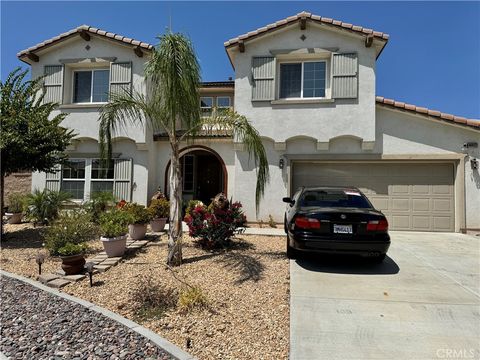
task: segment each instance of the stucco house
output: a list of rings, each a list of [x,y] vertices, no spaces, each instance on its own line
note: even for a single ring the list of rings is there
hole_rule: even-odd
[[[392,230],[461,231],[480,228],[480,175],[478,170],[480,122],[376,96],[376,61],[388,43],[389,36],[384,33],[303,12],[229,40],[223,44],[236,75],[232,81],[202,83],[199,105],[206,114],[214,107],[232,107],[251,121],[263,138],[269,161],[271,178],[257,216],[255,209],[256,168],[242,147],[227,132],[201,138],[193,144],[184,144],[182,154],[184,198],[207,200],[220,191],[243,203],[250,221],[266,220],[270,214],[277,222],[283,222],[284,210],[281,197],[293,195],[298,187],[304,185],[348,185],[360,187],[387,216]],[[75,199],[86,200],[92,191],[113,190],[117,197],[145,204],[158,187],[168,193],[169,147],[164,134],[141,128],[127,127],[116,134],[114,146],[115,165],[102,178],[98,158],[98,110],[108,99],[107,93],[121,86],[130,86],[145,93],[144,66],[151,53],[152,45],[84,25],[18,53],[21,60],[31,65],[32,78],[45,74],[45,90],[47,99],[60,103],[58,110],[69,114],[63,124],[79,133],[68,150],[72,161],[54,174],[33,173],[32,188],[62,189],[71,192]]]

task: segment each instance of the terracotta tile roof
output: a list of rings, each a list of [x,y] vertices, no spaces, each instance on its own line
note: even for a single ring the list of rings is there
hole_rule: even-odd
[[[60,41],[64,40],[85,31],[94,35],[98,35],[112,40],[117,41],[134,46],[138,46],[143,49],[150,50],[154,47],[151,44],[119,35],[119,34],[109,32],[86,25],[83,25],[64,33],[58,35],[26,49],[21,51],[16,56],[20,58],[26,56],[28,53],[32,53],[40,50],[48,46],[55,44]]]
[[[237,44],[240,40],[248,40],[283,27],[295,22],[300,21],[302,18],[319,23],[328,25],[347,30],[357,33],[367,35],[371,35],[375,38],[383,40],[386,42],[389,38],[388,34],[348,23],[333,19],[316,15],[304,11],[276,22],[238,36],[225,42],[223,46],[229,47]]]
[[[208,88],[213,87],[218,88],[216,87],[234,88],[234,86],[235,82],[232,80],[228,81],[224,81],[206,82],[201,82],[200,85],[201,88]]]
[[[379,96],[376,96],[376,103],[385,106],[396,109],[404,110],[408,112],[414,113],[430,117],[443,121],[456,123],[462,125],[474,128],[480,130],[480,120],[468,119],[464,117],[456,116],[451,114],[443,113],[439,111],[401,102]]]

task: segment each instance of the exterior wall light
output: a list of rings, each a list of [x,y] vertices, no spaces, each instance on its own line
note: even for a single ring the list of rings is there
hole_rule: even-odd
[[[284,159],[282,158],[280,158],[279,163],[279,168],[282,169],[284,168]]]
[[[470,162],[471,166],[471,169],[476,170],[478,169],[478,160],[474,158],[475,159],[471,159]]]

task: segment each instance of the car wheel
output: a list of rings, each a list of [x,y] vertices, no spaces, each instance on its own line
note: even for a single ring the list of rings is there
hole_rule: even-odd
[[[372,258],[372,262],[377,263],[375,264],[379,264],[383,262],[386,257],[386,254],[381,254]]]
[[[288,237],[287,235],[287,239],[286,250],[287,258],[291,259],[295,259],[297,254],[295,249],[289,245]]]

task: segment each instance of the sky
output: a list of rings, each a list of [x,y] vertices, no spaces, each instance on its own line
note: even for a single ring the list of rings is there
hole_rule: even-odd
[[[1,73],[2,81],[16,66],[27,66],[16,58],[17,52],[83,24],[92,26],[147,42],[157,44],[156,36],[162,34],[171,25],[173,31],[186,33],[193,41],[202,70],[203,81],[222,81],[234,76],[234,72],[226,55],[223,44],[226,40],[305,10],[314,14],[332,18],[388,33],[391,39],[377,61],[376,83],[377,95],[466,117],[480,119],[480,2],[432,2],[325,2],[321,1],[309,2],[292,1],[274,2],[153,2],[97,2],[73,2],[69,1],[43,2],[1,1]]]

